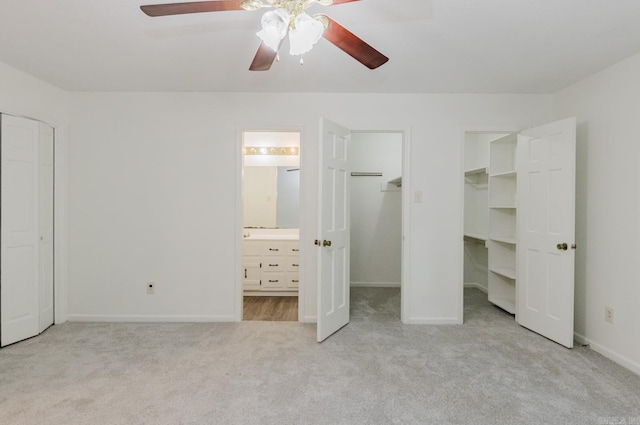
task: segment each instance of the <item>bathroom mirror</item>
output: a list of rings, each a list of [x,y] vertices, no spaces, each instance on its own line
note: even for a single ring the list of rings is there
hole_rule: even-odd
[[[244,228],[299,228],[299,206],[300,176],[299,167],[293,166],[244,166],[243,186],[244,210]]]

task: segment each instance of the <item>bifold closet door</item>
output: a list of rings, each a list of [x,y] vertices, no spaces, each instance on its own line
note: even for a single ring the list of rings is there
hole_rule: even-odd
[[[38,230],[39,220],[38,204],[39,206],[38,177],[39,125],[36,121],[2,114],[0,139],[1,151],[1,174],[0,195],[1,199],[0,230],[0,338],[2,346],[39,334],[39,234]]]
[[[54,129],[46,124],[39,123],[39,215],[39,232],[40,236],[39,247],[39,332],[43,331],[54,323],[54,190]]]

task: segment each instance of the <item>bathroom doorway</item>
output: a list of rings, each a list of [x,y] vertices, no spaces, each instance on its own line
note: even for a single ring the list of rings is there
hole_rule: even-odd
[[[299,239],[300,215],[300,131],[242,131],[243,172],[242,177],[242,200],[243,206],[242,243],[242,320],[283,321],[298,321],[299,311],[298,294],[300,283],[300,246]]]

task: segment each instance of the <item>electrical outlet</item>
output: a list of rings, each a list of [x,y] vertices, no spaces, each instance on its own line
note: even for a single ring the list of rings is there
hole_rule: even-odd
[[[605,320],[608,322],[613,324],[614,322],[614,310],[610,307],[606,306],[608,307],[605,307]]]
[[[148,282],[146,285],[147,290],[147,294],[151,295],[155,294],[155,283],[153,282]]]

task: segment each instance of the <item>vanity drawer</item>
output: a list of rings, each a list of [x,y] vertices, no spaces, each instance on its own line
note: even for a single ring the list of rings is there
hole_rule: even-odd
[[[286,281],[285,285],[287,289],[298,289],[299,285],[299,277],[298,273],[295,273],[291,272],[286,274]]]
[[[286,243],[282,241],[263,241],[263,256],[282,256],[286,255]]]
[[[286,284],[286,280],[285,273],[279,272],[263,272],[262,289],[265,290],[282,290]]]
[[[278,272],[285,271],[285,264],[284,258],[269,257],[264,259],[262,265],[264,272]]]
[[[296,258],[299,254],[299,241],[291,241],[287,243],[286,248],[286,252],[288,256],[296,256]]]
[[[296,258],[287,257],[286,262],[286,271],[290,272],[294,272],[298,273],[300,267],[299,264],[299,260]]]

